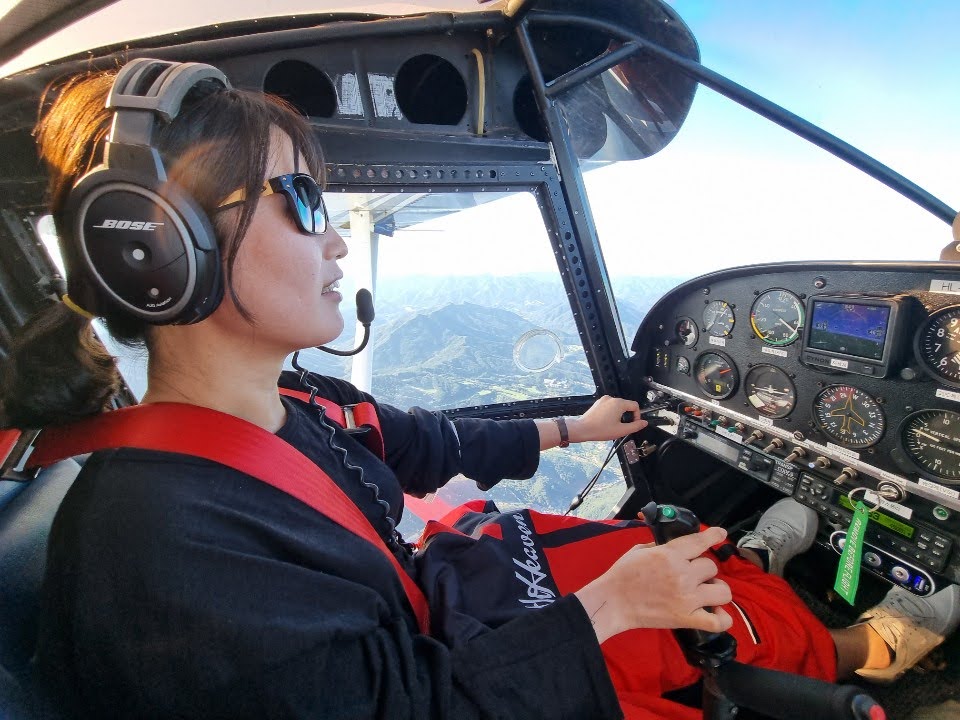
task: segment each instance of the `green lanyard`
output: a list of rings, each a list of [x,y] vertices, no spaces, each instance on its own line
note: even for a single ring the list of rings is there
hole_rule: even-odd
[[[840,558],[834,588],[836,592],[853,606],[858,587],[861,565],[862,549],[864,537],[869,519],[869,514],[862,501],[857,501],[854,514],[847,532],[844,546]]]

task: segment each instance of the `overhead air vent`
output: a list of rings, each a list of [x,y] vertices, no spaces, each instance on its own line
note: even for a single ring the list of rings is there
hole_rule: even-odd
[[[522,131],[531,138],[540,142],[545,142],[548,138],[546,130],[541,121],[530,75],[524,75],[518,83],[514,91],[513,100],[514,114]]]
[[[431,54],[422,54],[411,58],[404,63],[397,73],[394,84],[397,103],[407,120],[415,124],[458,125],[467,110],[467,90],[465,82],[459,71],[447,59]]]
[[[337,97],[333,84],[326,74],[308,63],[298,60],[284,60],[276,64],[268,71],[264,81],[264,91],[282,97],[307,116],[325,118],[333,117],[337,109]]]
[[[533,44],[546,83],[604,53],[609,44],[609,39],[602,33],[581,28],[552,28],[534,36]],[[571,95],[579,95],[575,113],[565,113],[575,150],[579,157],[589,157],[601,147],[606,137],[606,122],[601,106],[602,92],[597,96],[595,90],[599,81],[595,81],[565,94],[568,103]],[[529,75],[524,75],[519,81],[514,91],[513,102],[514,115],[522,131],[534,140],[544,142],[548,139],[546,130],[542,123],[536,101],[532,81]]]

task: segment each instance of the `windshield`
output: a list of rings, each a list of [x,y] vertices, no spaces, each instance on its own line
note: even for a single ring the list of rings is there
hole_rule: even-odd
[[[701,85],[678,138],[652,157],[602,166],[584,161],[585,182],[628,344],[647,310],[663,293],[683,280],[726,267],[783,261],[832,260],[936,260],[951,238],[950,226],[851,166]],[[672,4],[697,36],[704,64],[828,130],[883,162],[954,207],[960,206],[960,92],[956,91],[955,69],[960,66],[960,48],[948,35],[960,20],[960,6],[952,2],[858,6],[829,2],[795,4],[748,2],[731,5],[678,0]],[[577,102],[571,93],[560,102],[572,105]]]

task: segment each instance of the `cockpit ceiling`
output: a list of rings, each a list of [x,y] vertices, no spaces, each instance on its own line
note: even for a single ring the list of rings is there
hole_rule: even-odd
[[[350,15],[363,14],[389,16],[406,16],[434,12],[466,13],[499,10],[507,5],[507,0],[284,0],[266,3],[261,0],[216,0],[200,3],[190,0],[169,0],[163,4],[141,0],[84,0],[80,2],[64,0],[4,2],[0,1],[0,46],[0,76],[5,76],[29,67],[94,48],[221,23],[293,16],[343,14]]]

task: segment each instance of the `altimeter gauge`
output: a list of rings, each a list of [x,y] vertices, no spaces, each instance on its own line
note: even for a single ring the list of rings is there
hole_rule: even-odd
[[[825,434],[837,443],[849,448],[865,448],[876,444],[883,435],[885,428],[885,416],[878,402],[864,391],[849,385],[834,385],[826,388],[819,393],[814,401],[813,412],[816,423]]]
[[[780,289],[770,289],[758,296],[752,307],[750,317],[751,325],[755,333],[763,342],[773,346],[783,346],[791,344],[799,338],[804,322],[804,308],[799,298],[789,291]]]
[[[900,427],[900,443],[905,454],[920,472],[934,477],[949,484],[960,484],[960,413],[947,410],[933,409],[925,409],[913,413],[905,418]]]
[[[914,345],[918,359],[925,370],[942,383],[960,388],[960,304],[944,308],[932,314],[923,324],[917,333]]]
[[[751,406],[760,414],[772,418],[783,418],[790,414],[796,405],[796,388],[786,372],[772,365],[766,364],[761,364],[753,367],[747,374],[744,381],[744,392]]]

